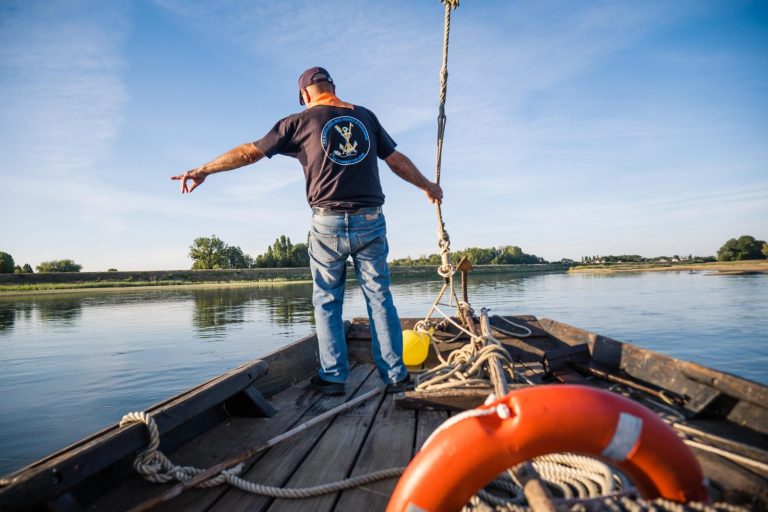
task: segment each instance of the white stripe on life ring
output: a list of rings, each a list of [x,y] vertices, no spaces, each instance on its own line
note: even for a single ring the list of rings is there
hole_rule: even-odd
[[[619,462],[625,460],[638,443],[642,431],[643,421],[641,418],[625,412],[621,412],[612,439],[600,455]]]

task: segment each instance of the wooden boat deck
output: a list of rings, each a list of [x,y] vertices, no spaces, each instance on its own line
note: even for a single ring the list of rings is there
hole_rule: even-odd
[[[265,452],[249,463],[242,475],[246,479],[266,485],[292,487],[309,487],[379,470],[406,466],[417,449],[434,429],[448,417],[447,411],[409,410],[397,407],[393,396],[382,393],[324,423],[311,428]],[[275,395],[270,402],[280,412],[271,418],[249,418],[233,417],[167,455],[177,464],[206,467],[238,454],[246,447],[256,445],[370,390],[382,387],[382,383],[373,365],[360,362],[351,369],[346,394],[341,396],[324,396],[308,388],[306,380]],[[254,495],[226,486],[209,489],[192,489],[156,510],[221,511],[277,511],[384,510],[397,480],[389,479],[352,490],[309,499],[275,499]],[[99,499],[90,510],[99,511],[122,510],[138,504],[158,493],[158,485],[146,482],[135,475]]]

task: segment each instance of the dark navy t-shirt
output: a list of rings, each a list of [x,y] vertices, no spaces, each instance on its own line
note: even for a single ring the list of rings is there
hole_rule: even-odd
[[[337,106],[317,105],[278,121],[264,137],[253,144],[269,158],[276,154],[287,155],[298,159],[304,169],[307,199],[311,206],[338,209],[351,209],[384,204],[384,197],[379,178],[377,158],[385,159],[394,152],[396,144],[380,124],[375,115],[364,107],[356,106],[352,109]]]

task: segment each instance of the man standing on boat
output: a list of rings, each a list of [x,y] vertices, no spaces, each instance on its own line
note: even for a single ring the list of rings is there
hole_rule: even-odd
[[[373,357],[380,375],[390,391],[401,391],[411,381],[402,359],[402,330],[390,290],[390,279],[387,261],[388,249],[385,221],[382,209],[384,198],[378,172],[377,157],[384,160],[396,175],[423,190],[431,203],[442,201],[442,191],[439,185],[428,180],[407,157],[395,149],[395,143],[370,110],[344,102],[335,95],[335,85],[329,73],[322,67],[312,67],[303,72],[298,81],[300,104],[307,107],[304,111],[283,118],[260,140],[238,146],[210,162],[170,179],[181,180],[181,193],[189,193],[202,184],[209,174],[231,170],[280,154],[297,158],[304,169],[307,199],[313,211],[309,242],[310,267],[313,279],[313,295],[320,361],[319,374],[311,379],[311,386],[326,394],[342,394],[349,370],[342,311],[348,257],[352,258],[355,274],[365,297],[371,328]]]

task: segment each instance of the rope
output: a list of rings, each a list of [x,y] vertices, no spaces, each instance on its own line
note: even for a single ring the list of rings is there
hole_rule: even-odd
[[[386,469],[337,481],[306,488],[283,488],[258,484],[239,477],[245,466],[242,462],[233,468],[223,471],[219,475],[194,486],[198,488],[209,488],[227,483],[248,493],[283,499],[298,499],[314,497],[338,492],[359,487],[376,481],[399,477],[406,468],[401,467]],[[180,482],[188,480],[206,470],[190,466],[176,466],[158,449],[160,441],[159,430],[153,418],[144,412],[130,412],[121,419],[119,426],[123,427],[138,422],[144,423],[149,432],[150,442],[146,450],[138,454],[133,463],[134,469],[148,481],[156,483],[166,483],[174,480]]]
[[[282,488],[257,484],[237,477],[227,479],[229,483],[241,490],[254,494],[283,499],[300,499],[321,496],[355,488],[381,480],[398,477],[405,471],[403,467],[382,470],[330,483],[304,488]]]
[[[524,331],[523,333],[514,333],[500,328],[495,326],[491,325],[491,328],[496,331],[511,337],[515,337],[520,338],[528,337],[532,335],[532,330],[526,326],[518,324],[498,315],[494,315],[492,318],[498,319],[516,328],[520,329]]]
[[[723,502],[709,504],[698,502],[681,503],[661,498],[646,500],[639,497],[636,489],[632,487],[624,475],[598,460],[583,456],[569,453],[560,453],[547,455],[533,459],[532,463],[542,481],[561,496],[554,499],[557,510],[568,510],[574,512],[597,510],[621,512],[681,512],[685,511],[710,512],[748,512],[748,508]],[[466,512],[480,510],[530,512],[521,484],[510,469],[501,474],[485,488],[477,492],[462,510]]]
[[[492,359],[500,359],[503,369],[516,381],[514,362],[508,352],[498,341],[491,337],[473,337],[472,341],[452,351],[446,360],[436,349],[440,364],[416,377],[415,391],[437,390],[461,388],[485,388],[489,386],[488,378],[486,374],[487,363],[492,363]]]
[[[446,121],[445,108],[447,89],[448,72],[447,68],[450,32],[450,22],[451,10],[457,8],[460,0],[441,0],[445,5],[445,13],[443,47],[442,62],[440,77],[439,111],[437,123],[437,150],[436,159],[435,182],[440,185],[442,151]],[[435,204],[438,228],[438,246],[440,247],[441,265],[438,269],[438,274],[444,277],[448,277],[456,271],[450,261],[450,238],[445,228],[440,202]]]

